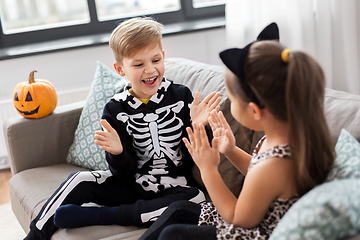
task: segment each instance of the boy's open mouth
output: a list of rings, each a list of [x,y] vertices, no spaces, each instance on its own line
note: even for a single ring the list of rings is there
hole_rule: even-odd
[[[144,79],[141,81],[144,83],[149,87],[151,87],[155,85],[157,80],[158,76],[155,76],[155,77]]]

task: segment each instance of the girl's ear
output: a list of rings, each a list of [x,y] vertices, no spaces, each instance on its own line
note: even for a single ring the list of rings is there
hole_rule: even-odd
[[[124,74],[123,69],[121,65],[116,62],[113,64],[115,71],[116,69],[116,72],[122,76],[125,76],[125,72]]]
[[[261,120],[262,116],[262,112],[260,108],[259,109],[258,105],[252,102],[249,103],[250,110],[252,113],[253,119],[257,121]]]

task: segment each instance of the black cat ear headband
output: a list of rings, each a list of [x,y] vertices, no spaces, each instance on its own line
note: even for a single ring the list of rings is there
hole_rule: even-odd
[[[250,48],[252,44],[258,41],[267,40],[279,40],[279,30],[277,24],[273,22],[263,29],[258,36],[256,40],[250,43],[243,48],[239,49],[240,48],[233,48],[225,50],[220,53],[220,57],[223,62],[227,67],[230,70],[238,77],[242,88],[245,93],[250,100],[251,101],[257,104],[260,108],[264,108],[257,98],[254,93],[244,79],[244,62]],[[281,56],[284,62],[288,62],[289,49],[286,48],[283,52],[282,56]],[[288,51],[284,54],[285,50]]]

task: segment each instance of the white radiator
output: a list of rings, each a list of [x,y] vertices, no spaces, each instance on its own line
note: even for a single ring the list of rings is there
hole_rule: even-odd
[[[0,169],[6,168],[8,164],[6,160],[7,152],[4,135],[3,130],[3,124],[6,119],[16,116],[19,116],[13,105],[12,99],[7,99],[9,100],[4,100],[0,101],[0,125],[1,123],[0,132]],[[79,88],[65,91],[61,91],[57,92],[58,98],[58,102],[57,106],[63,105],[79,101],[87,100],[86,99],[89,92],[90,88]]]

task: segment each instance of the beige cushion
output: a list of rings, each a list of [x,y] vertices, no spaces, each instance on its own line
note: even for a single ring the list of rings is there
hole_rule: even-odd
[[[14,175],[9,182],[9,190],[12,202],[13,210],[18,217],[17,213],[22,213],[21,219],[18,219],[23,229],[28,233],[29,229],[30,219],[34,219],[40,211],[42,206],[58,187],[62,182],[66,180],[70,173],[80,170],[86,170],[70,164],[62,164],[60,165],[55,165],[30,169],[21,172]]]
[[[227,96],[224,80],[224,72],[225,68],[222,66],[216,66],[179,58],[172,58],[165,60],[165,76],[176,83],[184,84],[190,88],[194,95],[196,91],[201,92],[201,100],[210,93],[214,91],[221,92],[222,100],[220,103],[220,109],[229,123],[236,138],[236,145],[250,153],[252,134],[253,136],[253,131],[241,126],[232,116],[230,112],[230,102]],[[221,155],[219,171],[226,185],[227,185],[234,195],[238,196],[241,188],[244,177],[232,164],[224,155]],[[195,166],[193,173],[198,182],[202,184],[199,171]]]
[[[47,200],[60,185],[73,172],[80,170],[88,170],[69,164],[62,164],[60,165],[56,165],[31,169],[20,172],[12,177],[9,183],[9,188],[11,196],[13,209],[23,229],[27,232],[29,231],[30,220],[35,218]],[[140,229],[140,228],[133,226],[122,226],[114,225],[112,226],[96,226],[72,229],[61,229],[54,234],[51,239],[54,240],[71,240],[73,239],[96,240],[123,233]]]
[[[324,103],[326,119],[335,143],[339,136],[342,128],[344,128],[355,138],[360,142],[360,95],[351,94],[346,92],[338,91],[331,89],[326,89],[325,96],[325,105]]]

